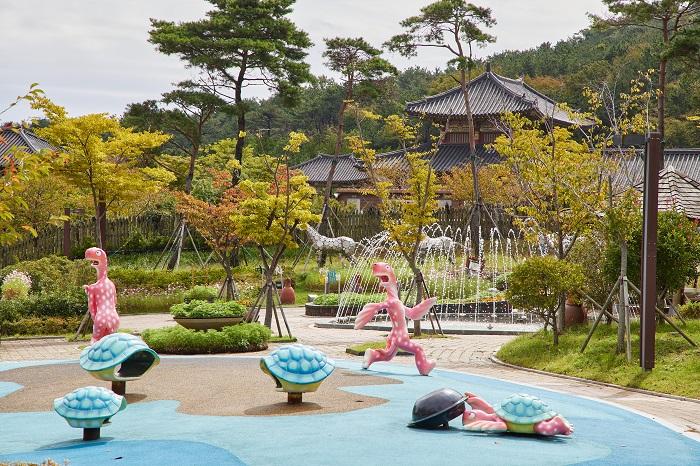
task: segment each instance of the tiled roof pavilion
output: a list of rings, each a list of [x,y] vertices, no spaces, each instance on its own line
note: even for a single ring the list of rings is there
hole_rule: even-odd
[[[0,168],[7,166],[10,161],[12,147],[19,147],[28,152],[35,153],[45,149],[54,150],[58,149],[45,140],[37,136],[31,131],[18,126],[8,124],[0,128]]]
[[[508,112],[527,114],[537,118],[546,117],[552,118],[556,123],[568,125],[576,123],[567,112],[560,109],[554,100],[540,93],[521,80],[508,78],[495,74],[488,67],[486,72],[471,81],[468,85],[470,108],[475,119],[484,119]],[[409,115],[418,116],[424,115],[436,119],[446,119],[447,117],[466,118],[466,109],[463,94],[459,86],[447,91],[412,102],[406,103],[406,111]]]

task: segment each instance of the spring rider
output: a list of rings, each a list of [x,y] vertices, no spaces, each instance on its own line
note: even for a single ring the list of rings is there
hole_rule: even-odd
[[[367,304],[357,315],[354,328],[359,329],[363,328],[380,310],[385,309],[391,319],[392,329],[388,335],[386,348],[382,350],[367,349],[362,368],[367,369],[373,363],[379,361],[390,361],[396,354],[400,348],[414,354],[416,365],[420,374],[427,376],[435,366],[435,361],[427,359],[421,346],[411,341],[406,324],[406,317],[415,320],[421,319],[436,302],[436,298],[429,298],[411,308],[406,307],[398,297],[398,285],[396,277],[392,268],[389,264],[380,262],[372,264],[372,274],[380,280],[380,285],[386,290],[387,298],[384,302]]]

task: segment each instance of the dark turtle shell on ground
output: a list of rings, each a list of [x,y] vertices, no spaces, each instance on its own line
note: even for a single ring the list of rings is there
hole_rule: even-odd
[[[262,358],[262,361],[273,376],[281,380],[296,384],[311,384],[320,382],[330,375],[333,371],[335,367],[335,362],[324,354],[312,347],[299,344],[292,344],[283,346],[275,350],[269,355]]]
[[[62,397],[58,398],[54,400],[54,410],[65,419],[72,427],[83,428],[99,428],[114,415],[125,408],[127,403],[125,398],[109,390],[102,387],[89,386],[87,387],[79,388]]]
[[[453,419],[463,414],[465,410],[464,395],[454,390],[447,388],[443,388],[434,391],[418,399],[414,404],[411,423],[409,423],[409,427],[427,428],[434,428],[446,425]]]
[[[516,424],[533,424],[556,417],[557,413],[549,408],[546,403],[537,397],[525,394],[513,394],[503,400],[500,405],[495,411],[498,416],[508,422]]]
[[[142,340],[138,337],[127,333],[115,333],[106,336],[82,351],[80,358],[81,367],[89,372],[95,372],[106,371],[118,365],[122,365],[116,375],[119,379],[126,380],[136,378],[142,375],[154,365],[159,364],[159,356]]]

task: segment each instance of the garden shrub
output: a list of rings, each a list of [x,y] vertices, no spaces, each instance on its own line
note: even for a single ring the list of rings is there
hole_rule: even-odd
[[[82,290],[73,290],[62,294],[56,293],[31,295],[27,298],[14,300],[0,300],[0,320],[10,321],[30,317],[75,317],[82,316],[87,310],[87,297]]]
[[[32,282],[28,274],[15,270],[14,270],[3,278],[1,287],[2,300],[8,300],[26,298],[29,296],[29,292],[31,288]]]
[[[313,301],[313,304],[317,305],[330,306],[337,306],[339,302],[339,295],[336,293],[328,293],[330,294],[325,294],[317,296]]]
[[[244,316],[246,312],[246,308],[240,303],[233,301],[224,302],[220,301],[211,303],[206,301],[198,300],[194,300],[187,303],[182,303],[171,306],[171,314],[177,318],[213,318],[240,317]]]
[[[143,332],[142,338],[155,352],[167,354],[187,354],[241,352],[265,350],[271,334],[270,329],[258,323],[245,323],[226,327],[219,331],[214,330],[202,331],[191,330],[180,326],[158,329],[149,329]]]
[[[187,303],[193,300],[211,301],[215,300],[218,296],[218,289],[215,287],[198,285],[192,288],[185,293],[183,299],[185,303]]]
[[[680,306],[679,311],[682,317],[690,319],[700,319],[700,302],[690,302]]]
[[[118,288],[137,288],[166,289],[174,287],[187,288],[197,285],[205,285],[221,281],[225,278],[225,273],[222,267],[210,267],[198,269],[182,269],[170,271],[164,270],[136,269],[121,267],[114,267],[109,270],[109,276]]]
[[[145,236],[142,232],[137,230],[129,236],[119,249],[123,252],[127,251],[132,252],[141,252],[161,250],[165,247],[169,237],[160,235]]]
[[[138,314],[161,313],[168,313],[172,305],[183,302],[183,293],[179,292],[171,293],[154,293],[150,292],[148,293],[122,294],[118,295],[117,304],[117,310],[119,314]]]
[[[68,288],[75,287],[80,288],[83,284],[92,283],[96,278],[95,272],[88,261],[82,260],[71,261],[65,257],[52,255],[37,260],[20,262],[4,268],[0,272],[0,280],[15,270],[27,273],[32,281],[31,291],[40,293],[53,292],[62,292]]]
[[[371,303],[383,302],[386,298],[386,293],[357,293],[345,292],[340,294],[339,301],[342,302],[344,306],[361,307],[366,304]]]
[[[81,317],[28,317],[10,321],[0,321],[0,332],[4,335],[56,335],[76,332],[81,322]]]

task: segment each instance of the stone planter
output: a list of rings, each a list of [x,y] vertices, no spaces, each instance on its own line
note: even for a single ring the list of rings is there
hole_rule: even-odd
[[[312,303],[305,303],[305,315],[309,316],[320,317],[335,317],[338,312],[338,305],[316,305]]]
[[[210,330],[208,329],[220,330],[224,327],[238,324],[242,322],[244,317],[239,317],[209,318],[173,318],[176,322],[186,328],[196,330]]]

